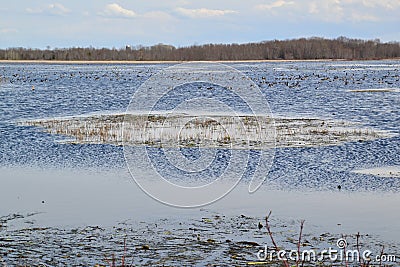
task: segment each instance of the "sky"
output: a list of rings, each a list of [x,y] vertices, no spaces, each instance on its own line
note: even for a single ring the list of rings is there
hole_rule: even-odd
[[[138,45],[148,46],[160,43],[173,45],[177,47],[210,43],[237,43],[258,42],[277,39],[281,40],[305,37],[314,37],[335,38],[341,36],[364,39],[373,39],[378,38],[382,41],[400,41],[400,0],[225,0],[106,0],[35,0],[2,0],[0,6],[0,48],[18,47],[38,48],[95,47],[121,48],[128,44],[134,47]]]

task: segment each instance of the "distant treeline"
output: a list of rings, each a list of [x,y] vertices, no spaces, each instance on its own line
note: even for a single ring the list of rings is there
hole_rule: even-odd
[[[69,48],[41,49],[12,48],[0,50],[0,59],[5,60],[68,60],[105,61],[115,60],[126,61],[187,61],[208,60],[212,61],[217,60],[270,60],[283,59],[287,60],[318,59],[377,59],[400,58],[400,42],[381,43],[379,39],[371,40],[350,39],[345,37],[341,37],[334,39],[314,38],[306,38],[287,40],[280,40],[266,41],[257,43],[235,44],[214,44],[196,45],[176,48],[170,45],[160,44],[148,47],[138,46],[134,47],[128,46],[120,49],[96,48],[91,47],[87,48],[81,48],[77,47]]]

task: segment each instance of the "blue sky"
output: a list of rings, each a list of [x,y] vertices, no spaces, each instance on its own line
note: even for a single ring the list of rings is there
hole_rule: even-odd
[[[276,39],[286,39],[316,36],[330,38],[341,36],[368,39],[379,38],[383,41],[400,41],[400,0],[238,0],[205,0],[201,1],[187,0],[113,0],[109,1],[99,0],[53,0],[15,0],[11,1],[3,0],[0,6],[0,48],[15,47],[42,48],[48,46],[55,48],[78,46],[109,47],[121,48],[127,45],[150,45],[161,43],[183,46],[208,43],[242,43]]]

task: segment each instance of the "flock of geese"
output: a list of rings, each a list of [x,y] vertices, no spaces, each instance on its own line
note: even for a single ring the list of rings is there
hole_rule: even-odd
[[[302,85],[309,86],[311,82],[317,88],[324,83],[339,83],[343,86],[358,86],[368,81],[387,86],[400,83],[400,78],[399,71],[386,72],[377,77],[377,71],[371,75],[368,73],[359,73],[355,71],[350,72],[344,71],[339,74],[337,70],[334,76],[329,74],[330,69],[326,69],[324,74],[312,72],[312,73],[294,74],[299,71],[292,72],[282,71],[274,71],[260,77],[253,77],[254,82],[263,88],[268,88],[276,86],[283,86],[287,88],[300,88]],[[156,73],[156,70],[148,68],[135,69],[127,71],[121,71],[113,69],[105,71],[89,71],[71,70],[70,72],[60,71],[38,73],[34,75],[30,70],[23,68],[16,69],[14,74],[5,76],[0,74],[0,84],[7,82],[13,84],[28,83],[33,91],[35,91],[35,85],[44,84],[58,81],[75,79],[91,81],[106,81],[133,83],[138,81],[144,81],[152,75]],[[307,80],[306,84],[302,83]]]

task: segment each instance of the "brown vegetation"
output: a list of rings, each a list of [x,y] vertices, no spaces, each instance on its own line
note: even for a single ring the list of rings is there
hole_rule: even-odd
[[[74,48],[50,49],[42,50],[38,49],[18,48],[0,49],[0,60],[65,60],[70,61],[74,60],[97,61],[187,61],[208,60],[212,61],[221,60],[299,60],[324,59],[379,59],[400,58],[400,42],[381,43],[379,39],[371,40],[350,39],[345,37],[341,37],[334,39],[327,39],[314,37],[279,41],[281,40],[266,41],[258,43],[234,44],[214,44],[196,45],[176,48],[175,46],[160,44],[149,47],[137,46],[133,48],[127,46],[122,49],[95,48],[91,47],[87,48],[72,47]]]

